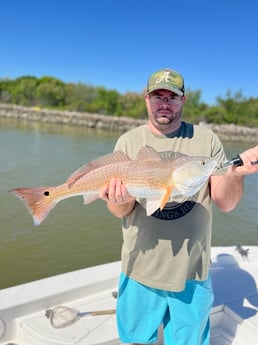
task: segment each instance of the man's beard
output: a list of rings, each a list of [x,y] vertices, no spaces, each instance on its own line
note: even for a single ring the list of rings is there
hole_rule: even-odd
[[[162,109],[161,111],[157,111],[155,115],[155,118],[156,122],[162,125],[163,124],[169,124],[173,122],[178,116],[176,115],[178,114],[171,111],[166,111]]]

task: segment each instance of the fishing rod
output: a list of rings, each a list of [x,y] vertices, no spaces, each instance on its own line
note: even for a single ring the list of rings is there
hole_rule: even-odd
[[[219,163],[217,169],[222,169],[229,166],[233,166],[237,167],[238,166],[242,166],[244,165],[243,161],[240,156],[239,153],[236,157],[232,158],[231,159],[226,161],[227,162]],[[258,160],[255,161],[250,163],[253,165],[254,165],[258,164]]]

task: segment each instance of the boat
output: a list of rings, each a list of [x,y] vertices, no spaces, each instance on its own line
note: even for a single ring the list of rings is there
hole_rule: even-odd
[[[15,286],[0,290],[0,345],[7,345],[94,345],[115,345],[120,344],[116,327],[116,318],[115,314],[118,278],[121,263],[117,261],[74,271]],[[211,269],[215,298],[211,314],[211,345],[252,345],[257,343],[258,335],[258,246],[226,246],[224,247],[212,247],[211,256]],[[157,345],[163,345],[162,327],[161,326]]]

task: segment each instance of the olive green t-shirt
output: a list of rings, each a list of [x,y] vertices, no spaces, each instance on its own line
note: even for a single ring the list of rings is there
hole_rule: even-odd
[[[131,278],[149,287],[172,291],[180,291],[184,289],[186,280],[203,280],[207,279],[210,261],[211,230],[212,222],[212,208],[208,181],[200,191],[191,198],[179,203],[173,202],[167,203],[162,211],[160,209],[147,217],[143,202],[136,202],[135,208],[130,215],[122,219],[123,240],[122,253],[122,271]],[[221,143],[216,134],[207,128],[182,122],[181,127],[175,132],[168,135],[155,135],[146,124],[135,128],[122,135],[118,140],[115,149],[125,152],[131,159],[135,159],[140,148],[146,145],[152,146],[158,153],[178,152],[192,156],[203,156],[216,158],[218,162],[225,161],[226,157]]]

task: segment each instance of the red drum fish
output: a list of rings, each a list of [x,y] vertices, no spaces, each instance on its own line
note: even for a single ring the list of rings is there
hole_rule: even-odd
[[[163,157],[151,147],[145,146],[140,149],[135,160],[130,159],[126,154],[120,151],[116,151],[96,159],[86,164],[72,174],[65,183],[60,185],[51,187],[29,188],[17,188],[9,190],[23,201],[31,214],[35,225],[39,225],[47,216],[57,203],[64,199],[75,196],[82,195],[84,199],[84,203],[88,204],[99,198],[99,191],[110,181],[112,177],[120,178],[130,194],[138,199],[142,198],[146,200],[146,212],[148,216],[159,208],[163,209],[166,203],[175,199],[179,196],[187,198],[191,197],[199,191],[207,181],[209,177],[217,166],[217,162],[214,158],[189,156],[178,153],[171,157]]]

